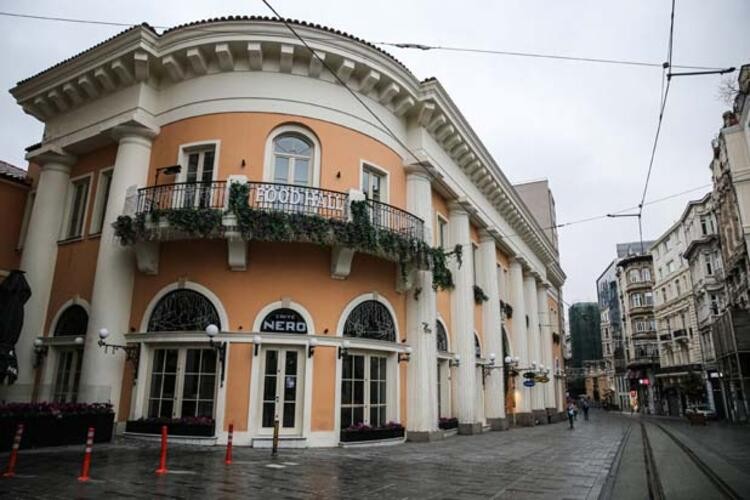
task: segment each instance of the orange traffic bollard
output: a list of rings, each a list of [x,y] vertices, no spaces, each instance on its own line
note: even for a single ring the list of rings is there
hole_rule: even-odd
[[[17,459],[17,454],[22,438],[24,428],[24,424],[18,424],[17,429],[15,434],[11,453],[9,457],[8,465],[6,471],[3,475],[3,477],[11,478],[15,476],[15,470]]]
[[[95,430],[94,427],[89,427],[87,435],[85,452],[83,464],[82,465],[81,474],[78,478],[79,481],[84,482],[88,481],[90,478],[89,474],[91,462],[91,456]]]
[[[228,465],[232,463],[233,429],[233,424],[229,425],[228,433],[227,450],[226,448],[225,464]]]
[[[166,464],[167,454],[167,443],[168,429],[167,425],[163,425],[161,429],[161,449],[159,467],[155,472],[158,474],[165,474],[168,472]]]

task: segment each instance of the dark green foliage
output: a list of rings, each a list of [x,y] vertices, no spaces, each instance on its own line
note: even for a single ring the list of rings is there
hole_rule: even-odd
[[[489,298],[485,293],[482,288],[477,285],[473,285],[474,300],[477,305],[481,305],[482,303],[487,301]]]

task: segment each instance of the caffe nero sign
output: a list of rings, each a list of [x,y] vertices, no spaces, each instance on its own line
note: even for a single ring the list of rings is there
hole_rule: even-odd
[[[262,321],[260,331],[266,333],[281,333],[304,334],[308,334],[308,328],[305,320],[298,312],[288,308],[279,308],[269,313]]]

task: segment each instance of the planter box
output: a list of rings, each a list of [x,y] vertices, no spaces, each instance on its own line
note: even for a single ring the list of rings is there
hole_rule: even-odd
[[[439,429],[446,430],[458,428],[458,419],[448,419],[450,420],[439,421],[438,425]]]
[[[398,438],[404,438],[404,428],[400,429],[381,429],[361,431],[347,431],[345,430],[340,432],[340,442],[349,442],[368,441],[389,439]]]
[[[197,425],[193,424],[191,425],[178,422],[169,422],[165,423],[140,420],[132,420],[126,422],[126,432],[146,434],[153,434],[160,435],[162,426],[167,425],[169,435],[182,436],[213,437],[215,433],[215,425]]]
[[[114,423],[114,413],[107,414],[79,415],[64,415],[57,417],[50,415],[0,417],[0,451],[10,451],[18,423],[24,423],[24,430],[21,445],[22,449],[79,444],[85,444],[89,425],[95,428],[95,442],[99,443],[111,441]]]

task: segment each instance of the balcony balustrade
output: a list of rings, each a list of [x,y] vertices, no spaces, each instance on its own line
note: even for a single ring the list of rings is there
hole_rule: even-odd
[[[347,193],[305,186],[264,182],[210,181],[167,184],[141,188],[130,202],[132,216],[122,216],[115,225],[116,233],[125,244],[135,244],[140,268],[147,261],[156,259],[154,246],[165,240],[204,238],[226,238],[230,249],[230,268],[240,270],[245,268],[246,240],[289,241],[312,242],[335,247],[337,267],[343,262],[342,274],[333,273],[337,278],[347,275],[354,250],[380,255],[400,263],[411,262],[420,268],[428,265],[420,246],[409,242],[417,240],[423,245],[424,224],[421,219],[404,210],[382,202],[365,199],[362,193],[355,191]],[[348,223],[373,232],[367,244],[352,238],[354,233],[345,228]],[[402,239],[401,244],[395,245],[393,238],[385,238],[388,232]],[[402,248],[411,248],[414,255],[404,256]],[[153,262],[144,272],[157,272]],[[144,252],[150,255],[144,259]]]

